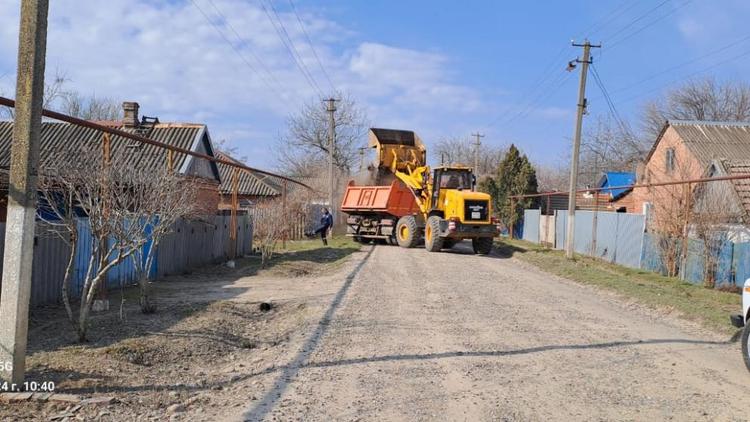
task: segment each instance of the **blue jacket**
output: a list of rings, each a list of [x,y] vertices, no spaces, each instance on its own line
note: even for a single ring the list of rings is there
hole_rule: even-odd
[[[333,219],[332,214],[328,213],[329,214],[324,214],[322,218],[321,219],[321,224],[325,227],[331,227],[333,224]]]

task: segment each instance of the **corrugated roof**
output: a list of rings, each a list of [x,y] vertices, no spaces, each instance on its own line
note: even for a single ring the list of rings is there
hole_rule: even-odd
[[[281,187],[268,182],[271,178],[265,175],[243,170],[238,170],[238,194],[249,196],[276,196],[281,195]],[[222,194],[232,194],[232,173],[235,168],[223,163],[219,163],[218,167],[221,178],[220,190]],[[225,153],[219,152],[217,157],[239,163],[240,162]]]
[[[101,148],[102,132],[89,128],[62,122],[55,122],[45,121],[42,125],[41,150],[41,167],[53,165],[60,156],[62,152]],[[111,148],[111,156],[113,160],[135,160],[147,171],[167,164],[167,150],[153,145],[146,145],[118,136],[111,136],[110,140]],[[185,124],[161,123],[155,125],[152,131],[148,134],[148,138],[173,146],[190,150],[194,149],[198,135],[205,131],[205,125],[199,124]],[[0,168],[7,169],[10,164],[10,148],[12,140],[13,121],[0,121]],[[173,153],[173,167],[178,170],[182,168],[188,156],[185,154]],[[120,129],[135,132],[135,129]]]
[[[746,212],[750,215],[750,179],[742,179],[740,180],[732,180],[732,183],[742,205]],[[730,175],[750,175],[750,160],[726,160],[722,162],[726,171]]]
[[[750,160],[750,122],[721,122],[699,121],[670,121],[669,123],[695,156],[700,163],[701,167],[705,168],[713,159],[726,160]]]

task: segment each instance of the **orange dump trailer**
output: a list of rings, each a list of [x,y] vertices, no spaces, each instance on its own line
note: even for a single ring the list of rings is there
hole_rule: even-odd
[[[353,181],[349,182],[343,197],[341,211],[348,213],[347,223],[348,229],[346,233],[357,241],[364,242],[379,238],[395,245],[395,226],[399,218],[405,215],[416,214],[419,209],[412,193],[400,180],[394,180],[390,185],[380,186],[356,186]]]

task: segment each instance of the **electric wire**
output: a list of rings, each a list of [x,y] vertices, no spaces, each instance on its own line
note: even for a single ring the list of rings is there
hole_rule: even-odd
[[[242,52],[226,35],[212,19],[209,16],[204,9],[199,6],[195,0],[191,0],[191,2],[194,6],[221,37],[232,49],[235,53],[248,68],[252,70],[269,89],[275,93],[278,100],[285,103],[288,107],[290,105],[280,91],[279,91],[267,81],[259,71],[247,58]]]
[[[272,3],[268,2],[268,8],[263,0],[259,0],[260,5],[274,28],[280,40],[291,56],[294,62],[309,84],[317,93],[322,99],[324,95],[322,91],[312,75],[311,75],[295,46],[284,25]],[[269,7],[275,16],[278,22],[276,22],[269,11]]]
[[[301,18],[293,1],[294,0],[289,0],[289,3],[293,12],[295,15],[301,29],[320,68],[327,81],[331,88],[333,92],[337,92],[335,86],[320,58],[309,35]]]

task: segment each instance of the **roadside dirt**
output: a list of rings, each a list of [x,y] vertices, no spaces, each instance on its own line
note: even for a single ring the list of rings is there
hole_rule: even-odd
[[[32,400],[20,403],[0,403],[0,420],[47,420],[70,413],[70,419],[99,420],[206,420],[211,413],[223,413],[226,405],[244,405],[249,393],[260,388],[243,376],[264,367],[285,352],[291,335],[305,328],[305,321],[310,319],[308,304],[315,303],[319,294],[324,294],[331,279],[345,264],[343,257],[352,250],[320,250],[285,254],[271,267],[260,272],[255,258],[240,259],[236,269],[215,266],[187,275],[169,278],[154,285],[159,307],[156,315],[143,315],[139,312],[136,291],[127,289],[122,322],[119,315],[120,292],[110,293],[111,311],[94,316],[88,344],[78,344],[61,307],[37,308],[32,311],[27,379],[39,382],[54,381],[57,393],[74,394],[81,398],[112,397],[116,403],[104,406]],[[270,302],[273,306],[270,311],[261,311],[260,302]],[[243,401],[226,401],[239,395]]]
[[[602,291],[550,275],[510,258],[474,256],[467,245],[459,245],[454,252],[431,254],[422,249],[407,250],[384,246],[366,246],[346,261],[324,267],[291,259],[291,267],[244,275],[241,268],[230,275],[216,269],[161,285],[173,292],[169,307],[163,306],[165,326],[146,329],[170,334],[146,334],[131,340],[106,340],[85,347],[45,345],[30,358],[38,378],[57,377],[67,391],[87,395],[114,395],[119,404],[78,410],[78,415],[103,420],[347,420],[460,420],[747,420],[750,410],[743,395],[750,376],[744,368],[737,343],[671,316],[649,310]],[[44,419],[65,409],[29,403],[22,405],[0,405],[0,419]],[[257,302],[269,299],[279,305],[266,315],[257,310]],[[36,339],[52,333],[60,327],[41,327]],[[183,317],[177,314],[192,307],[198,308]],[[199,297],[206,305],[193,305]]]

